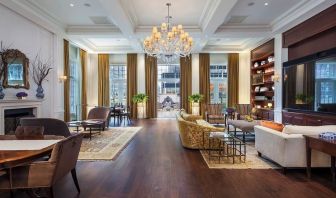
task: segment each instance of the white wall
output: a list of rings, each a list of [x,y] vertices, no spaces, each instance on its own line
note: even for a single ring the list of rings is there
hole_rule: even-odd
[[[88,54],[87,74],[87,81],[88,79],[87,86],[87,99],[88,107],[89,109],[93,107],[98,105],[98,54]]]
[[[0,27],[2,27],[0,34],[0,40],[3,41],[4,45],[14,49],[17,49],[24,53],[32,61],[38,53],[42,60],[51,60],[53,63],[53,68],[48,77],[48,81],[43,82],[43,86],[45,93],[45,99],[42,105],[42,117],[60,117],[63,113],[63,91],[62,84],[58,82],[58,76],[63,70],[63,59],[59,59],[63,56],[63,42],[61,38],[29,20],[16,13],[4,6],[0,4],[0,11],[1,15],[0,20]],[[31,75],[29,75],[30,88],[29,90],[21,89],[5,89],[4,93],[6,94],[5,99],[14,99],[16,98],[15,94],[20,91],[24,91],[28,93],[28,99],[36,99],[35,95],[37,87],[33,81]]]
[[[199,54],[192,54],[192,94],[198,94],[199,92]]]
[[[242,104],[249,104],[250,102],[250,52],[245,52],[243,53],[239,53],[239,103]]]
[[[145,91],[145,55],[143,54],[137,54],[137,92],[140,93],[145,93],[146,89]]]

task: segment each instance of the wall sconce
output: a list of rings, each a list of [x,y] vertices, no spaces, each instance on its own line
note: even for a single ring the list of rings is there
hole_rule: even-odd
[[[272,77],[272,81],[277,82],[279,82],[280,78],[281,77],[277,74],[274,74]]]
[[[59,82],[61,83],[66,81],[67,80],[67,76],[59,76]]]
[[[268,103],[267,105],[269,109],[271,109],[273,105],[271,104],[273,103]]]

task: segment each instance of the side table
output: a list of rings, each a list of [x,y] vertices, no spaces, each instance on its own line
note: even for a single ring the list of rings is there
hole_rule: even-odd
[[[307,167],[307,174],[308,178],[311,178],[311,153],[312,149],[328,154],[331,156],[331,167],[332,179],[334,183],[336,179],[335,161],[336,155],[336,140],[327,140],[320,138],[317,136],[308,135],[304,135],[306,142],[306,147]]]

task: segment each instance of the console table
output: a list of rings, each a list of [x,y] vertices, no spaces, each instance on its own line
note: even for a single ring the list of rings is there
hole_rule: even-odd
[[[332,179],[334,183],[336,179],[336,177],[335,179],[336,173],[335,168],[336,148],[336,140],[327,140],[320,138],[317,136],[304,135],[306,142],[306,146],[307,166],[307,174],[308,178],[311,178],[311,153],[312,149],[323,152],[330,155],[331,157],[331,167]]]

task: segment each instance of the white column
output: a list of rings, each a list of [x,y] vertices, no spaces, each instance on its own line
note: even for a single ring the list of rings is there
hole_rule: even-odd
[[[141,53],[137,54],[137,92],[140,93],[145,93],[145,54],[139,54]]]
[[[244,53],[239,53],[239,100],[239,104],[249,104],[250,102],[250,88],[251,90],[250,83],[250,52],[242,52]]]
[[[274,100],[274,120],[281,123],[282,121],[282,71],[282,64],[288,60],[288,49],[286,48],[282,48],[282,34],[276,34],[275,37],[275,42],[274,51],[275,57],[274,55],[275,60],[274,65],[275,75],[279,75],[279,81],[275,81]]]
[[[199,54],[192,54],[192,94],[200,93],[199,92]]]

